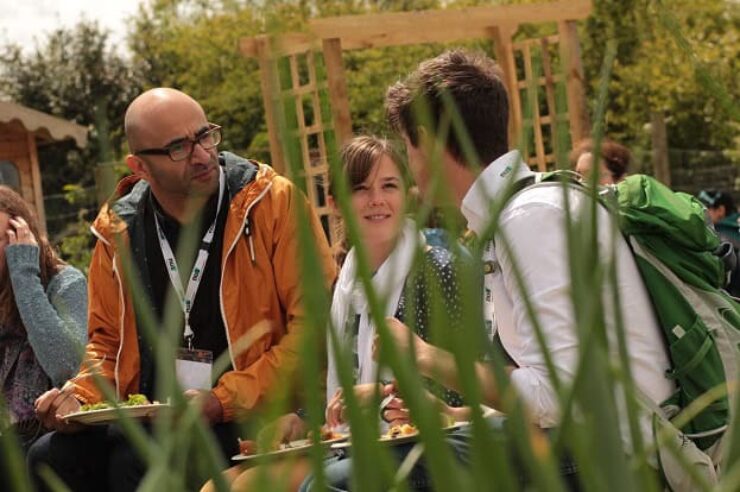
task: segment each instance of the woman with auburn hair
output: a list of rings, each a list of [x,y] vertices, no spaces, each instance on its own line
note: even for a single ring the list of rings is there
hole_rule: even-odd
[[[601,142],[599,151],[600,157],[599,161],[600,165],[599,172],[599,184],[603,185],[616,184],[626,178],[631,164],[631,153],[626,147],[605,137]],[[569,158],[573,169],[587,179],[592,172],[594,159],[593,155],[594,147],[594,141],[589,137],[578,142],[570,153]]]
[[[87,290],[85,277],[80,271],[62,261],[53,250],[46,237],[40,233],[38,222],[31,208],[20,195],[7,186],[0,185],[0,378],[4,408],[0,414],[0,433],[12,427],[25,451],[43,431],[40,422],[35,418],[34,403],[37,397],[53,386],[59,385],[75,374],[79,366],[87,334]]]

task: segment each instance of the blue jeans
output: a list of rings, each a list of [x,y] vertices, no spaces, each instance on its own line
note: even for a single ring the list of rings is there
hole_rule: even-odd
[[[349,454],[342,454],[324,460],[324,470],[326,481],[326,490],[338,492],[351,490],[351,483],[353,472],[353,461]],[[454,431],[447,437],[447,441],[457,459],[463,466],[470,465],[470,447],[472,440],[472,427],[468,426]],[[433,490],[432,482],[422,457],[409,475],[407,484],[412,491],[429,491]],[[567,490],[575,492],[580,490],[576,464],[568,457],[564,457],[561,461],[560,472]],[[506,434],[506,419],[500,416],[492,416],[486,420],[494,432],[500,432],[504,439]],[[413,442],[393,447],[397,464],[401,464],[413,447]],[[314,475],[309,475],[300,486],[300,492],[310,492],[314,484]],[[519,466],[519,481],[523,489],[531,481]],[[378,489],[383,490],[389,487],[384,488],[378,483]]]

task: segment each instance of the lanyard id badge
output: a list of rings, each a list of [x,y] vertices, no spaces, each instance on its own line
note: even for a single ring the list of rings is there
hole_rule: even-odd
[[[178,382],[183,390],[193,389],[210,390],[211,386],[213,361],[213,353],[208,350],[201,350],[185,348],[179,348],[177,352],[176,365],[176,375]]]
[[[195,262],[190,273],[187,287],[183,287],[182,279],[180,275],[176,259],[172,249],[160,225],[155,213],[154,218],[163,259],[172,285],[180,301],[185,323],[183,336],[188,348],[193,349],[192,341],[195,335],[189,323],[190,313],[201,281],[215,232],[224,192],[225,180],[223,169],[219,165],[219,192],[216,213],[212,223],[202,238],[201,245]]]

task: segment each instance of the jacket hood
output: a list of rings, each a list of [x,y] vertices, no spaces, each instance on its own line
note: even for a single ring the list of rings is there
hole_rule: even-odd
[[[140,211],[143,201],[148,197],[150,187],[147,181],[138,176],[132,176],[124,177],[117,185],[115,191],[111,197],[102,207],[91,227],[93,233],[101,240],[110,243],[113,236],[124,232]],[[238,205],[245,211],[250,202],[266,188],[276,175],[275,171],[268,166],[236,155],[229,152],[220,152],[219,157],[219,164],[223,167],[226,174],[226,187],[230,202],[234,202],[235,197],[245,191],[245,197],[239,201]]]

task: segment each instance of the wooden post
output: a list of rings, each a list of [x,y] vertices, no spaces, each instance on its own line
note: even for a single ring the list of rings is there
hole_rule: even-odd
[[[581,51],[577,31],[577,22],[572,20],[558,22],[561,60],[565,77],[568,105],[568,109],[572,143],[588,136],[590,132],[590,125],[586,101],[584,85],[584,75],[581,60]]]
[[[36,208],[39,224],[44,235],[47,231],[41,178],[35,138],[34,134],[31,132],[27,132],[27,145],[31,171],[34,203]]]
[[[340,39],[337,38],[323,39],[322,47],[327,76],[327,86],[331,104],[334,131],[337,137],[337,141],[340,146],[351,138],[353,133],[352,128],[348,93],[344,71],[342,57],[342,48]]]
[[[652,150],[652,161],[654,177],[667,186],[671,187],[671,176],[668,155],[667,133],[664,116],[661,111],[651,112],[651,128]]]
[[[514,148],[518,147],[518,140],[522,127],[522,117],[520,95],[517,81],[516,68],[514,57],[513,47],[511,39],[518,27],[515,25],[508,25],[504,26],[494,26],[489,29],[490,36],[493,40],[497,61],[504,74],[504,81],[508,89],[509,111],[509,122],[508,126],[509,148]]]
[[[271,166],[280,174],[285,174],[285,162],[280,141],[277,112],[279,107],[280,83],[277,73],[276,62],[270,45],[271,41],[269,37],[265,35],[257,36],[257,55],[259,62],[261,87],[269,140],[271,159]]]

